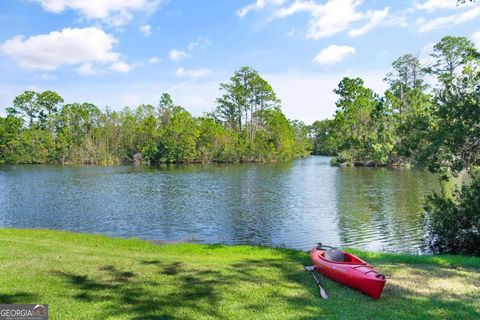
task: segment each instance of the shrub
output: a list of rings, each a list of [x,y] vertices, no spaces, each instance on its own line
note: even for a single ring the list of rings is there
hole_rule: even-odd
[[[435,193],[428,197],[425,207],[425,221],[427,229],[427,233],[424,241],[426,246],[434,253],[443,253],[460,254],[480,256],[480,177],[478,174],[473,176],[471,183],[462,186],[461,189],[456,189],[451,198]]]

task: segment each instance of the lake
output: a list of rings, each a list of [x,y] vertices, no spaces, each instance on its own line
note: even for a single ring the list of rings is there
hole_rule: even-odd
[[[439,183],[437,177],[425,171],[410,169],[362,168],[339,168],[330,166],[328,157],[312,156],[305,159],[275,164],[216,164],[149,167],[47,166],[36,165],[0,166],[0,227],[35,228],[49,228],[103,234],[118,237],[134,237],[152,240],[177,241],[195,241],[204,243],[251,244],[283,246],[300,249],[308,249],[319,240],[325,244],[379,251],[417,252],[423,231],[420,225],[423,200],[426,194],[438,188]]]

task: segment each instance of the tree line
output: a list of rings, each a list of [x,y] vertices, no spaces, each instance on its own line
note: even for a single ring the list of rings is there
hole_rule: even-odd
[[[480,147],[476,138],[478,95],[480,54],[473,43],[466,38],[446,36],[434,46],[430,64],[426,65],[416,56],[409,54],[400,57],[392,63],[392,71],[388,73],[384,80],[390,85],[382,97],[366,86],[362,78],[343,78],[334,92],[340,97],[336,103],[336,112],[333,118],[316,122],[312,125],[313,145],[313,153],[336,156],[333,161],[338,164],[355,165],[374,165],[378,166],[414,164],[420,166],[425,166],[435,171],[448,168],[457,171],[476,158]]]
[[[102,164],[139,163],[230,162],[264,162],[281,161],[308,155],[308,127],[301,122],[288,120],[281,111],[281,103],[271,86],[252,68],[244,67],[234,73],[229,82],[219,85],[223,93],[217,100],[215,110],[200,117],[194,117],[182,107],[175,104],[168,93],[162,94],[158,106],[143,104],[134,108],[126,107],[119,112],[107,108],[103,111],[91,103],[64,103],[64,99],[57,93],[49,90],[42,92],[26,91],[17,96],[10,107],[6,108],[7,117],[0,117],[0,163],[18,163],[38,164],[47,163],[70,164]]]

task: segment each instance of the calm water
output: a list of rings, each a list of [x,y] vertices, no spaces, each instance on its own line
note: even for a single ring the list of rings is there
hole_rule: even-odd
[[[69,167],[47,166],[0,166],[0,226],[26,228],[49,228],[98,233],[114,236],[174,241],[179,240],[194,240],[207,243],[249,243],[284,246],[307,250],[316,242],[381,251],[416,251],[423,231],[419,226],[423,196],[438,186],[438,178],[426,172],[415,170],[395,170],[367,168],[330,168],[328,157],[311,157],[287,163],[258,165],[194,165],[153,168],[147,167]]]

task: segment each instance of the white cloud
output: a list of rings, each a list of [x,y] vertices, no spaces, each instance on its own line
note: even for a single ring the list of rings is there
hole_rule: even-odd
[[[54,70],[63,65],[72,65],[81,64],[89,62],[113,62],[119,60],[120,55],[112,50],[116,39],[111,35],[96,27],[81,28],[66,28],[60,31],[55,31],[48,34],[37,35],[26,38],[23,36],[16,36],[6,41],[0,46],[0,50],[15,61],[20,66],[27,69]]]
[[[169,58],[173,61],[178,61],[191,56],[190,54],[184,51],[177,49],[171,49],[169,53]]]
[[[355,36],[359,36],[369,32],[370,31],[375,28],[382,23],[389,13],[389,7],[387,7],[382,10],[374,11],[371,16],[370,21],[363,26],[363,27],[356,29],[351,29],[348,33],[348,35],[353,37]]]
[[[141,11],[148,12],[154,12],[163,1],[161,0],[35,0],[40,3],[44,10],[55,13],[60,13],[68,9],[78,11],[83,18],[99,20],[105,23],[116,26],[124,25],[133,18],[133,13]]]
[[[421,51],[420,49],[419,55],[418,57],[421,64],[427,66],[432,64],[436,61],[435,60],[431,55],[434,51],[435,42],[431,42],[422,47]]]
[[[113,63],[110,67],[111,70],[123,73],[127,73],[131,71],[133,68],[133,66],[121,61],[120,61]]]
[[[237,10],[236,14],[240,17],[242,18],[250,12],[253,11],[258,10],[262,10],[271,5],[276,6],[274,5],[279,5],[283,4],[286,0],[256,0],[256,1],[241,8]]]
[[[98,73],[98,71],[96,70],[91,62],[88,62],[83,64],[76,69],[79,74],[82,75],[94,75]]]
[[[338,63],[343,60],[346,56],[350,55],[354,55],[356,53],[356,49],[353,47],[342,45],[332,45],[322,50],[316,57],[315,57],[313,61],[318,64],[323,65],[332,65]]]
[[[210,46],[211,43],[208,38],[203,37],[199,37],[194,41],[190,42],[188,46],[188,50],[191,52],[197,49],[199,49],[206,50],[208,46]]]
[[[41,80],[48,81],[52,81],[56,80],[56,76],[54,74],[48,73],[43,73],[35,77]]]
[[[178,61],[192,56],[193,51],[198,50],[196,49],[206,50],[209,45],[211,44],[208,38],[202,37],[198,37],[195,41],[191,41],[187,46],[187,50],[175,49],[170,50],[169,54],[169,58],[173,61]]]
[[[425,32],[451,26],[460,24],[465,23],[474,19],[480,16],[480,7],[476,7],[466,11],[458,14],[454,14],[449,16],[438,17],[431,20],[428,20],[421,18],[417,21],[420,26],[419,28],[419,32]]]
[[[211,73],[210,69],[203,68],[199,69],[190,69],[178,68],[174,74],[178,77],[185,77],[193,79],[196,79],[207,76]]]
[[[155,64],[160,62],[161,60],[157,57],[153,56],[155,57],[152,57],[147,61],[151,64]]]
[[[306,39],[313,39],[317,40],[322,38],[329,37],[348,28],[351,22],[362,20],[362,14],[356,11],[356,7],[360,5],[361,1],[347,0],[328,0],[325,4],[321,4],[311,1],[296,1],[287,7],[281,8],[275,13],[278,18],[283,18],[302,12],[308,12],[310,15],[310,20],[308,24],[308,28],[306,34]]]
[[[370,31],[382,23],[388,15],[389,11],[388,7],[381,10],[370,10],[363,12],[358,10],[359,6],[363,3],[363,0],[329,0],[321,4],[313,1],[305,0],[296,0],[288,6],[280,8],[275,13],[275,18],[284,18],[295,14],[304,12],[309,13],[310,18],[305,36],[308,39],[312,39],[316,40],[332,36],[343,31],[350,29],[352,24],[363,22],[367,24],[358,29],[352,29],[349,34],[351,36],[357,36]]]
[[[141,32],[146,36],[149,36],[151,33],[151,26],[149,25],[144,25],[140,27],[139,30]]]
[[[457,2],[453,0],[428,0],[426,1],[421,3],[414,1],[413,7],[416,9],[421,10],[425,10],[429,12],[432,12],[437,10],[446,9],[454,9],[458,7]],[[468,5],[472,5],[469,3],[465,3],[467,4],[463,4],[463,6]]]

